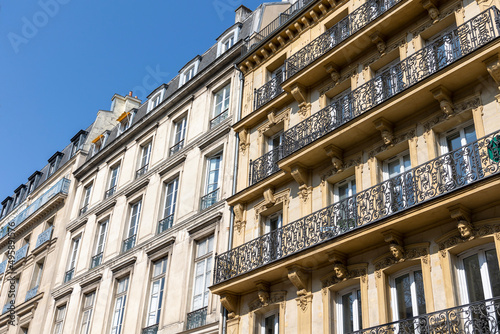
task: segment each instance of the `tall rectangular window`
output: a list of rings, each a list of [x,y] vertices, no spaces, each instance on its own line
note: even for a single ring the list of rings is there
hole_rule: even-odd
[[[164,290],[165,280],[165,276],[167,265],[167,259],[166,257],[153,263],[153,269],[149,300],[146,327],[148,327],[159,324],[160,314],[161,313]]]
[[[214,107],[211,121],[210,122],[210,126],[211,128],[217,125],[227,118],[228,114],[230,98],[230,84],[229,84],[214,94]]]
[[[216,203],[218,199],[219,189],[219,173],[221,165],[222,156],[221,154],[212,157],[207,160],[207,172],[205,194],[201,200],[201,208],[202,210],[211,206]]]
[[[33,274],[32,281],[30,285],[30,289],[38,288],[41,282],[42,274],[44,266],[44,262],[43,260],[35,264],[35,268]]]
[[[75,269],[78,253],[81,237],[82,236],[79,236],[74,239],[73,238],[71,249],[70,257],[68,265],[68,269],[67,269],[64,281],[66,282],[70,281],[73,277],[74,275]]]
[[[130,278],[126,277],[118,280],[114,306],[112,324],[110,334],[121,334],[125,308],[129,279]]]
[[[177,178],[165,185],[165,202],[164,207],[163,218],[160,222],[158,229],[158,234],[166,230],[172,226],[175,211],[177,195],[178,187],[178,180]]]
[[[187,117],[186,116],[181,119],[175,122],[174,125],[174,133],[173,144],[170,149],[170,155],[174,154],[183,148],[185,140],[186,125],[187,121]]]
[[[118,164],[118,166],[112,167],[110,171],[109,182],[108,190],[107,190],[105,194],[105,198],[109,198],[110,197],[116,192],[120,167]]]
[[[126,233],[126,238],[123,244],[123,252],[124,252],[134,247],[136,242],[136,236],[140,217],[140,213],[142,204],[142,201],[139,201],[132,205],[130,213],[130,217],[129,226]]]
[[[422,271],[419,267],[414,269],[407,270],[394,275],[391,279],[392,302],[393,318],[394,321],[401,320],[418,316],[418,315],[426,313],[426,305]]]
[[[139,164],[139,168],[136,173],[136,178],[137,178],[145,174],[148,170],[150,159],[152,144],[152,142],[150,142],[141,147],[141,154]]]
[[[63,332],[64,318],[65,320],[66,304],[59,306],[56,309],[54,323],[54,329],[53,333],[56,334],[62,334]]]
[[[105,220],[105,221],[99,223],[98,228],[97,235],[97,239],[95,249],[94,256],[92,257],[91,268],[93,268],[101,264],[102,261],[105,244],[107,233],[107,231],[109,220]]]
[[[211,236],[198,242],[196,246],[195,273],[193,292],[192,310],[197,310],[205,307],[208,305],[209,287],[212,270],[212,258],[214,238],[215,237]]]
[[[80,334],[89,334],[90,332],[91,323],[93,308],[95,297],[95,291],[84,295],[83,299],[82,310],[82,315],[80,329]]]
[[[80,215],[81,215],[87,212],[90,200],[91,193],[92,189],[92,184],[88,184],[84,189],[84,194],[83,199],[82,206],[80,210]]]
[[[352,287],[342,291],[337,294],[337,330],[338,333],[346,333],[356,331],[362,329],[361,301],[361,292],[358,285],[358,287],[352,288]]]

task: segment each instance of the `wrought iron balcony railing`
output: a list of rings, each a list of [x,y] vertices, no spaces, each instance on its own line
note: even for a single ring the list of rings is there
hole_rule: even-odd
[[[173,223],[174,214],[172,214],[159,221],[157,230],[157,234],[159,234],[163,232],[172,227]]]
[[[96,267],[100,265],[102,261],[103,253],[104,252],[102,252],[98,254],[93,256],[91,260],[91,265],[90,267],[91,269]]]
[[[106,199],[114,195],[115,191],[116,192],[117,187],[116,185],[108,189],[105,193],[105,199]]]
[[[52,187],[48,191],[43,194],[29,206],[24,210],[19,213],[13,220],[14,226],[9,227],[11,228],[15,228],[44,205],[52,198],[58,194],[68,194],[69,187],[70,183],[69,179],[64,178],[59,181]],[[0,239],[6,236],[9,228],[7,224],[2,227],[0,234]]]
[[[3,274],[6,270],[8,264],[8,260],[6,260],[1,263],[0,264],[0,274]]]
[[[284,62],[288,79],[320,57],[325,54],[343,41],[377,18],[384,13],[403,0],[369,0],[343,19],[338,22],[324,33],[315,39]]]
[[[28,243],[22,247],[18,250],[16,251],[14,259],[14,263],[16,263],[22,259],[26,257],[29,247],[29,243]]]
[[[212,119],[210,121],[210,126],[211,130],[213,128],[225,120],[228,116],[228,110],[225,110],[225,111],[219,114]]]
[[[258,109],[279,95],[284,91],[280,84],[284,81],[284,73],[281,74],[283,75],[279,75],[273,78],[265,84],[259,88],[254,90],[254,110]]]
[[[141,334],[157,334],[158,332],[158,324],[156,324],[142,329]]]
[[[75,268],[73,268],[71,269],[67,271],[66,271],[64,279],[64,283],[66,283],[70,281],[73,277],[75,270]]]
[[[39,286],[38,285],[28,291],[25,298],[25,301],[27,301],[31,299],[36,296],[36,295],[38,291]]]
[[[136,177],[136,179],[147,173],[149,164],[146,164],[136,171],[135,179]]]
[[[53,229],[53,227],[51,226],[48,228],[43,232],[38,235],[37,241],[34,249],[36,249],[47,242],[50,241],[52,235]]]
[[[200,206],[201,210],[207,209],[208,208],[216,203],[218,199],[219,189],[218,187],[217,189],[203,196],[200,201]]]
[[[122,252],[125,252],[129,250],[135,246],[136,238],[136,234],[135,234],[130,237],[124,240],[123,243]]]
[[[187,330],[188,330],[200,327],[206,325],[207,307],[204,307],[187,314],[186,329]]]
[[[175,144],[170,148],[170,156],[174,155],[176,153],[182,149],[184,145],[184,139],[181,140]]]
[[[282,146],[278,146],[273,149],[259,158],[255,160],[250,162],[250,183],[251,185],[256,183],[271,175],[280,170],[278,166],[277,161],[283,157],[282,152]]]
[[[377,326],[349,333],[350,334],[369,334],[388,333],[411,334],[446,333],[461,334],[470,333],[481,334],[500,333],[500,297],[490,299],[447,309],[431,313],[423,314],[419,316]]]
[[[422,203],[429,201],[497,174],[500,170],[500,130],[473,142],[436,158],[345,199],[331,205],[217,256],[214,273],[214,285],[278,260],[330,240],[354,230],[365,226]]]
[[[283,153],[283,158],[288,156],[334,130],[344,124],[361,115],[390,98],[421,81],[468,54],[480,48],[499,36],[500,22],[500,11],[495,7],[491,7],[442,37],[385,71],[348,94],[336,98],[330,105],[284,132]]]

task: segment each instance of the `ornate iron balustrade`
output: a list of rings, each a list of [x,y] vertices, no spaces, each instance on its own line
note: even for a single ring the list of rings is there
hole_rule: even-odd
[[[136,234],[135,234],[130,237],[124,240],[123,243],[122,252],[125,252],[129,250],[135,246],[136,238]]]
[[[370,0],[364,4],[330,28],[325,32],[289,58],[285,62],[287,79],[294,75],[298,72],[329,51],[346,39],[386,12],[397,4],[403,0]]]
[[[186,329],[187,330],[188,330],[200,327],[206,325],[207,307],[202,308],[194,311],[187,314]]]
[[[6,270],[8,264],[8,260],[6,260],[1,263],[0,264],[0,274],[3,274]]]
[[[14,259],[14,263],[16,263],[22,259],[26,257],[28,251],[29,245],[29,243],[28,243],[22,247],[18,250],[16,251]]]
[[[174,214],[172,214],[159,221],[157,230],[157,234],[159,234],[163,232],[172,227],[173,223]]]
[[[200,203],[201,210],[207,209],[209,207],[213,205],[217,202],[218,198],[219,188],[217,188],[217,189],[205,195],[201,198]]]
[[[70,179],[63,178],[47,191],[43,194],[29,206],[24,210],[19,213],[13,220],[14,226],[9,227],[8,224],[3,226],[0,233],[0,239],[6,236],[9,228],[15,228],[44,205],[52,198],[58,194],[68,194],[69,187],[70,183]]]
[[[279,75],[273,78],[265,84],[259,88],[254,90],[254,110],[258,109],[279,95],[284,91],[280,84],[284,81],[284,73],[281,75]]]
[[[51,226],[43,232],[38,235],[37,241],[34,249],[36,249],[47,242],[50,241],[52,235],[53,229],[53,227]]]
[[[251,175],[250,180],[251,180],[250,184],[252,185],[258,182],[280,170],[278,166],[277,161],[283,157],[282,150],[282,146],[278,146],[273,149],[259,158],[255,160],[250,163],[250,171]]]
[[[91,260],[91,265],[90,267],[91,269],[96,267],[100,265],[102,261],[103,253],[104,252],[102,252],[98,254],[93,256]]]
[[[217,256],[214,272],[214,285],[224,281],[335,238],[351,231],[381,220],[394,214],[444,195],[499,173],[500,169],[500,159],[496,159],[494,154],[490,159],[490,152],[495,151],[499,157],[500,130],[474,142],[436,158],[345,199],[331,205]]]
[[[470,333],[481,334],[500,333],[500,297],[490,299],[426,314],[419,315],[419,316],[385,324],[349,333],[350,334],[369,334],[390,333],[409,334],[446,333],[461,334]]]
[[[334,130],[344,124],[361,115],[390,98],[421,81],[468,54],[478,49],[499,36],[500,22],[500,13],[496,7],[491,7],[442,37],[385,71],[348,94],[335,98],[330,105],[314,114],[285,132],[283,144],[283,157],[288,156]]]
[[[219,114],[212,119],[210,121],[210,127],[211,129],[218,125],[225,120],[228,116],[228,110],[225,110],[225,111]]]
[[[64,279],[64,283],[66,283],[70,281],[73,277],[75,270],[75,268],[73,268],[71,269],[67,271],[66,271]]]
[[[105,199],[109,198],[109,197],[113,196],[113,195],[116,191],[117,187],[116,185],[108,189],[105,193]]]
[[[170,148],[170,156],[174,155],[176,153],[182,149],[184,144],[184,139],[182,139]]]
[[[35,286],[35,287],[29,290],[26,295],[25,300],[26,301],[30,300],[31,299],[36,296],[36,295],[38,291],[39,286]]]
[[[138,170],[137,169],[136,173],[135,177],[136,179],[142,176],[147,173],[149,164],[147,164],[143,166]]]
[[[141,334],[157,334],[159,325],[157,324],[150,326],[142,329]]]

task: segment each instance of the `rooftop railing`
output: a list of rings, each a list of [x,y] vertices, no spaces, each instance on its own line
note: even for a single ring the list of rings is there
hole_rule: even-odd
[[[325,242],[388,217],[399,212],[447,194],[453,191],[476,183],[488,177],[498,174],[500,170],[500,130],[480,139],[425,163],[358,193],[351,197],[331,205],[217,256],[215,266],[213,283],[217,284]]]

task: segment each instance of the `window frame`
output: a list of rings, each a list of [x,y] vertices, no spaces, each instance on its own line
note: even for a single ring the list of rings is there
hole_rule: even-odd
[[[344,326],[343,317],[344,313],[343,302],[342,297],[350,293],[350,294],[355,295],[355,299],[353,303],[352,316],[353,314],[353,331],[357,331],[363,329],[362,312],[361,287],[358,283],[357,285],[352,285],[346,288],[336,292],[335,300],[336,332],[339,333],[344,333]],[[358,290],[359,292],[359,299],[358,301]]]
[[[67,305],[68,304],[65,303],[58,305],[55,307],[54,316],[53,330],[53,334],[62,334],[64,328],[65,318],[67,310]],[[63,309],[62,319],[59,318],[60,310]],[[60,324],[59,331],[58,329],[58,325]]]
[[[166,275],[168,268],[168,256],[165,256],[155,261],[151,261],[151,275],[149,287],[149,294],[147,310],[145,322],[145,327],[151,327],[149,326],[159,325],[161,321],[161,312],[164,307],[163,302],[164,297],[165,299],[166,281]],[[148,323],[152,312],[151,308],[152,304],[153,292],[153,284],[160,280],[161,287],[159,291],[158,304],[155,313],[156,323]],[[159,261],[161,266],[162,266],[160,274],[155,276],[155,266]]]
[[[112,311],[113,317],[111,318],[110,331],[111,334],[121,334],[123,325],[123,319],[125,319],[126,308],[128,299],[128,291],[130,283],[130,276],[126,276],[119,278],[115,279],[115,287],[114,296],[113,300],[114,300]],[[114,332],[114,322],[117,309],[117,303],[120,298],[124,299],[119,311],[118,312],[120,318],[119,320],[118,329]],[[126,280],[126,285],[123,291],[119,291],[120,286],[120,282]]]
[[[210,303],[210,298],[211,294],[208,287],[212,279],[212,275],[213,271],[214,261],[215,238],[214,234],[209,235],[194,242],[194,259],[193,263],[192,286],[192,293],[190,305],[190,312],[191,312],[207,307]],[[199,276],[196,275],[196,269],[198,263],[203,263],[204,270],[203,271],[203,280],[201,296],[201,307],[195,307],[195,298],[201,294],[196,295],[196,281]],[[202,242],[206,242],[206,249],[210,244],[210,240],[211,238],[212,246],[211,250],[205,252],[201,254],[198,254],[200,245]],[[210,262],[210,268],[208,268],[207,262]],[[208,282],[206,281],[208,276]],[[206,303],[204,302],[206,297]]]
[[[120,174],[121,165],[122,164],[118,163],[110,167],[109,171],[108,182],[108,188],[105,192],[105,199],[110,197],[114,195],[116,192],[118,181]],[[114,171],[116,171],[116,175],[114,175]]]
[[[211,112],[210,127],[211,128],[215,127],[228,117],[230,108],[231,100],[231,81],[213,93],[213,103]],[[216,114],[216,110],[220,104],[220,112]],[[218,96],[221,96],[221,100],[218,104]],[[225,116],[221,116],[225,114]],[[226,108],[223,107],[226,106]]]
[[[418,311],[416,284],[414,274],[416,271],[420,271],[422,274],[422,286],[424,290],[423,298],[424,298],[426,308],[425,312],[427,312],[427,303],[425,293],[425,284],[423,274],[423,269],[421,265],[415,265],[403,269],[396,272],[390,275],[388,282],[389,282],[390,294],[391,299],[390,302],[392,321],[399,321],[404,320],[409,318],[399,319],[398,311],[396,279],[403,276],[407,274],[409,275],[410,283],[410,287],[412,303],[412,308],[413,314],[411,318],[414,317],[419,316]]]
[[[187,120],[187,114],[186,114],[176,119],[173,123],[172,140],[172,144],[169,149],[169,156],[173,155],[180,151],[184,146],[186,140]]]
[[[79,333],[82,334],[89,334],[91,328],[94,310],[93,311],[94,307],[97,293],[96,289],[92,291],[83,293],[82,303],[81,308],[81,317],[79,329]],[[90,314],[87,320],[87,326],[86,331],[84,331],[83,326],[84,326],[85,314],[85,313],[89,312]],[[86,305],[86,299],[88,295],[93,295],[92,299],[92,303],[90,305]]]

